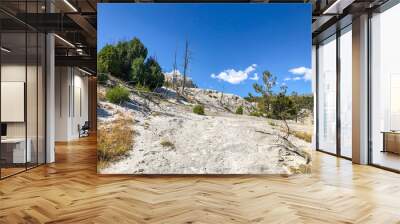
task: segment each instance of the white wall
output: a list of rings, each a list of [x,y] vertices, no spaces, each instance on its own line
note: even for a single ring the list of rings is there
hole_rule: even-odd
[[[25,82],[26,68],[25,64],[3,64],[1,67],[1,81],[12,81]],[[7,125],[7,136],[10,137],[25,137],[25,126],[26,126],[25,122],[8,122]],[[6,110],[6,108],[1,108],[2,110]]]
[[[74,89],[74,93],[73,91],[74,96],[70,96],[74,98],[74,108],[72,108],[73,119],[71,120],[72,132],[72,136],[74,136],[74,138],[79,137],[78,128],[77,129],[78,124],[82,126],[86,120],[87,122],[88,120],[88,78],[85,76],[80,76],[84,73],[82,73],[78,70],[75,69],[74,82],[73,81]],[[79,73],[79,75],[76,75],[77,70]]]
[[[24,85],[19,89],[13,89],[17,93],[12,93],[3,88],[2,89],[2,99],[15,100],[10,102],[9,106],[5,106],[2,101],[2,115],[7,114],[18,114],[19,120],[10,121],[6,121],[7,127],[7,137],[14,138],[12,137],[24,138],[26,135],[29,140],[32,158],[31,162],[38,162],[35,160],[39,159],[38,163],[44,163],[45,155],[45,142],[44,138],[45,132],[44,128],[45,124],[44,109],[44,93],[45,93],[43,80],[44,76],[42,72],[41,66],[29,65],[14,62],[3,63],[1,67],[2,80],[2,88],[6,81],[7,82],[17,83],[21,84],[24,83],[26,86],[26,100],[24,95],[25,91]],[[19,102],[6,94],[20,94],[19,99],[23,101]],[[15,85],[10,88],[17,88]],[[24,115],[26,111],[26,120]],[[3,116],[2,119],[4,121]]]
[[[55,141],[70,141],[79,138],[78,125],[83,125],[85,121],[88,121],[88,78],[81,72],[78,69],[70,67],[56,67],[55,98]]]
[[[3,64],[1,67],[2,81],[18,81],[25,82],[26,68],[25,64]]]
[[[69,94],[68,96],[69,90],[70,78],[69,72],[69,68],[65,67],[56,67],[55,70],[55,128],[55,141],[67,141],[69,137],[68,133],[70,132],[68,123],[69,119]]]
[[[25,82],[7,82],[1,81],[1,108],[5,108],[1,110],[1,122],[25,122],[25,104],[24,106],[25,100]],[[33,106],[36,108],[36,105]]]

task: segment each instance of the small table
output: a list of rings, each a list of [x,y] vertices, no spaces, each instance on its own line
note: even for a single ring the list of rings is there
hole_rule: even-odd
[[[383,134],[383,148],[382,152],[389,152],[393,153],[400,154],[400,131],[384,131],[380,132]]]

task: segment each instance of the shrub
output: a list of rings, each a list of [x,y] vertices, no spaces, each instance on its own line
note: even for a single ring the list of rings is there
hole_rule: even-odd
[[[128,89],[124,87],[120,86],[116,86],[107,90],[106,95],[106,99],[110,102],[115,104],[119,104],[129,100],[129,94],[130,94]]]
[[[160,143],[163,147],[168,147],[174,149],[175,147],[175,146],[172,142],[165,140]]]
[[[97,133],[97,141],[98,143],[97,148],[97,152],[98,168],[101,169],[106,167],[111,162],[116,161],[128,155],[133,146],[133,142],[134,132],[132,128],[132,119],[126,118],[115,120],[110,126],[100,126]]]
[[[257,111],[252,111],[252,113],[251,111],[249,115],[251,116],[255,116],[258,117],[262,116],[262,113],[261,113]]]
[[[311,143],[312,139],[312,135],[310,133],[301,131],[293,131],[292,134],[296,137],[305,141]]]
[[[108,79],[108,75],[105,73],[99,73],[97,79],[98,83],[105,83]]]
[[[139,91],[140,92],[150,92],[150,88],[146,86],[144,86],[139,83],[135,85],[135,90]]]
[[[194,105],[193,112],[194,113],[199,115],[203,115],[205,114],[204,111],[204,106],[202,105],[196,105],[195,107]]]
[[[98,101],[105,101],[106,100],[105,93],[102,91],[98,91],[97,93],[97,97]]]
[[[238,114],[242,115],[243,113],[243,106],[241,106],[237,108],[235,113]]]
[[[268,124],[271,126],[278,126],[275,122],[271,121],[268,121]]]

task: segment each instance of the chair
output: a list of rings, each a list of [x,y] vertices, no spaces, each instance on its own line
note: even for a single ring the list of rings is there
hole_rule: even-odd
[[[79,138],[83,137],[87,137],[89,134],[90,125],[89,121],[85,121],[85,122],[81,128],[79,124],[78,126],[79,134]]]

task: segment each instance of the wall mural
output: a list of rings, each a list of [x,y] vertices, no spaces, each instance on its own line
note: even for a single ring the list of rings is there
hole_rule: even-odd
[[[311,141],[313,129],[313,97],[311,93],[311,4],[108,4],[98,4],[98,109],[98,172],[102,174],[288,174],[309,173],[311,164]]]

